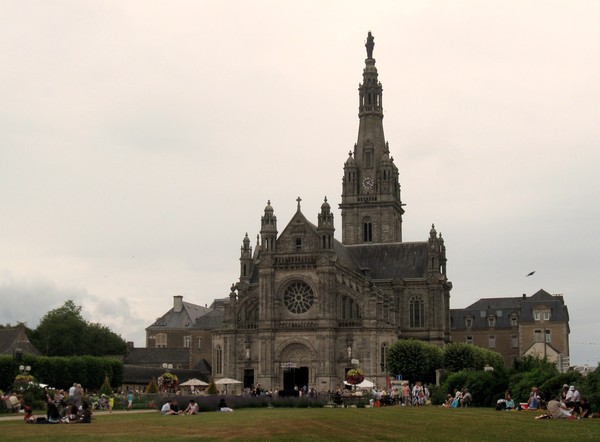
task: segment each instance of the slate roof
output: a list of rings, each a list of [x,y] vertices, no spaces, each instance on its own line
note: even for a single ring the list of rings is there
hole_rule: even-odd
[[[354,272],[364,274],[363,270],[368,269],[370,278],[376,280],[392,280],[398,278],[408,279],[413,278],[423,278],[427,277],[428,242],[379,243],[375,244],[345,245],[334,238],[334,251],[338,260],[338,264]],[[317,235],[318,227],[309,221],[299,210],[291,219],[279,236],[283,235],[298,218]],[[256,267],[251,276],[251,283],[256,285],[259,281],[259,276]]]
[[[148,367],[126,364],[124,367],[124,384],[132,384],[147,385],[153,378],[156,379],[166,371],[162,368],[156,367]],[[208,382],[210,377],[210,371],[206,371],[208,364],[198,369],[173,369],[169,371],[178,377],[180,383],[195,378]]]
[[[189,366],[190,349],[181,347],[159,347],[155,348],[149,347],[142,347],[140,348],[132,348],[124,358],[124,364],[145,366],[154,365],[160,366],[163,363],[169,363],[176,366],[178,365]]]
[[[512,327],[511,322],[511,316],[516,313],[520,323],[534,321],[533,314],[533,310],[543,305],[551,310],[550,319],[551,322],[567,322],[569,319],[567,306],[565,306],[562,296],[558,295],[552,295],[541,289],[533,295],[529,297],[524,296],[516,297],[494,298],[483,298],[463,309],[450,309],[451,321],[451,329],[456,330],[462,330],[466,329],[465,320],[469,315],[473,321],[472,329],[488,329],[488,315],[494,315],[496,319],[494,328],[499,329]]]
[[[371,279],[419,278],[426,277],[428,253],[428,242],[408,242],[406,243],[397,243],[354,245],[343,246],[355,262],[362,268],[368,268]]]
[[[210,308],[201,306],[187,302],[182,301],[182,310],[176,313],[173,307],[166,313],[146,329],[150,329],[155,327],[166,328],[181,328],[190,327],[198,318],[211,310]]]
[[[193,326],[194,329],[211,330],[221,327],[223,323],[224,315],[224,309],[215,309],[198,318]]]

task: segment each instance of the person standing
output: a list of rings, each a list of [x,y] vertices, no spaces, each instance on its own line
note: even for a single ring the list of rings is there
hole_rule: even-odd
[[[131,411],[132,410],[133,398],[133,392],[131,389],[128,391],[127,398],[128,403],[127,407],[127,411]]]

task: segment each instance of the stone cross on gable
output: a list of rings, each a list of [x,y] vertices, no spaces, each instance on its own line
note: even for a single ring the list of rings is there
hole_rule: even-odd
[[[300,203],[302,200],[299,196],[296,201],[297,201],[297,210],[300,211]]]

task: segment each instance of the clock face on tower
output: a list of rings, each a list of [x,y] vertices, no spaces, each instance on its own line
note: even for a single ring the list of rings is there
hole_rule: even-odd
[[[374,187],[374,182],[372,178],[367,176],[362,181],[362,188],[366,191],[371,191]]]

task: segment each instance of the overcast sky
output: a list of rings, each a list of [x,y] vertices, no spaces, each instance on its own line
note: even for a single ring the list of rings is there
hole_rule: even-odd
[[[296,197],[302,197],[302,212],[314,223],[325,195],[335,209],[340,200],[343,165],[358,136],[358,85],[362,78],[367,30],[375,36],[374,56],[384,90],[384,132],[399,171],[405,210],[404,241],[426,241],[432,222],[446,240],[452,308],[463,308],[483,297],[531,295],[540,289],[564,296],[570,312],[572,364],[597,363],[600,359],[600,330],[596,274],[600,253],[600,152],[600,1],[278,1],[4,1],[0,4],[0,324],[24,321],[34,329],[44,314],[71,299],[83,307],[84,318],[107,325],[137,346],[145,346],[145,328],[172,307],[174,294],[202,306],[226,295],[239,276],[239,250],[246,231],[254,245],[267,199],[272,201],[280,233],[296,210]],[[341,238],[341,213],[336,209],[336,238]]]

